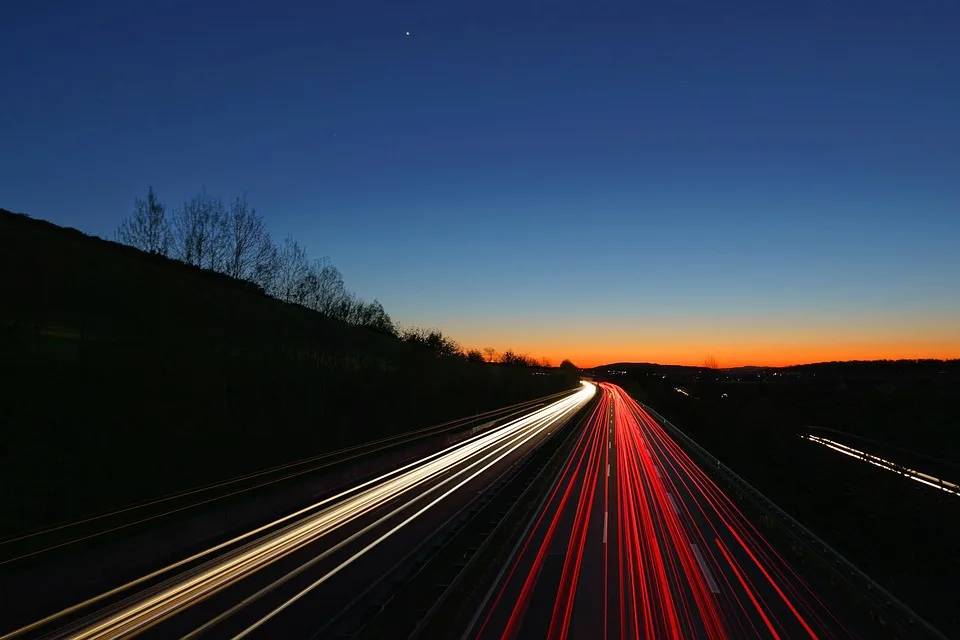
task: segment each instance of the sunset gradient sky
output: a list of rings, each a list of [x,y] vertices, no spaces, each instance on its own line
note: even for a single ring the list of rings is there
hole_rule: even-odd
[[[931,1],[683,2],[351,1],[198,3],[105,1],[98,4],[15,2],[0,25],[4,96],[0,108],[0,206],[108,237],[150,184],[171,207],[202,187],[227,198],[246,192],[279,240],[290,233],[316,256],[329,255],[358,294],[380,300],[398,322],[438,327],[467,346],[507,348],[586,366],[618,361],[699,364],[712,353],[722,366],[775,365],[849,358],[960,357],[960,3]]]

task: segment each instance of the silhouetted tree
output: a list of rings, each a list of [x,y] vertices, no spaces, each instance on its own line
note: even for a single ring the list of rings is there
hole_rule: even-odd
[[[147,252],[167,256],[171,241],[171,231],[169,222],[165,216],[165,206],[157,198],[151,185],[148,189],[146,201],[136,197],[133,216],[122,221],[116,232],[117,240],[122,243],[132,246]]]
[[[221,200],[208,196],[207,191],[203,190],[174,211],[173,222],[174,257],[192,265],[214,270],[222,270],[227,252],[227,217],[225,208]]]
[[[397,336],[397,329],[389,315],[378,300],[366,302],[347,292],[335,313],[335,317],[348,323],[369,328],[385,334]]]
[[[536,360],[537,365],[543,368],[552,368],[552,363],[550,359],[546,357],[542,357]]]
[[[261,287],[265,291],[272,295],[275,290],[280,267],[280,251],[267,233],[267,241],[264,252],[260,255],[255,267],[252,279],[253,282]]]
[[[303,305],[310,293],[310,288],[314,283],[309,279],[310,273],[310,267],[305,251],[291,236],[287,236],[282,247],[278,250],[276,276],[271,294],[282,300]]]
[[[459,344],[454,340],[444,335],[438,330],[432,330],[429,334],[427,340],[427,346],[442,355],[456,356],[462,354],[462,350]]]
[[[345,289],[343,296],[337,300],[328,313],[329,316],[348,323],[360,325],[364,323],[364,316],[366,312],[366,303],[351,292]]]
[[[438,329],[432,329],[428,330],[420,327],[412,327],[404,330],[401,335],[402,339],[407,342],[420,345],[434,351],[439,355],[452,356],[461,355],[462,351],[459,344],[455,341],[443,335]]]
[[[534,360],[525,354],[519,354],[509,349],[503,353],[500,358],[500,363],[508,365],[519,366],[532,366],[536,364]]]
[[[174,210],[170,220],[164,217],[164,206],[157,199],[151,186],[146,201],[137,199],[134,216],[120,225],[116,235],[121,241],[146,251],[167,254],[185,263],[220,272],[232,278],[252,282],[274,298],[301,305],[347,323],[367,327],[422,346],[444,356],[455,356],[474,361],[501,362],[514,365],[552,367],[550,360],[508,351],[501,356],[494,348],[463,350],[458,343],[438,330],[415,327],[399,330],[379,301],[364,302],[347,289],[340,271],[325,258],[309,262],[305,248],[288,235],[281,246],[274,245],[262,217],[243,195],[230,201],[228,209],[221,200],[208,194],[205,189]]]
[[[258,280],[272,267],[271,263],[275,258],[274,248],[262,218],[243,196],[232,201],[227,216],[225,230],[225,257],[223,272],[234,278],[256,282],[262,285]]]
[[[389,335],[396,335],[396,328],[390,317],[382,305],[378,300],[374,299],[373,301],[368,303],[361,301],[357,301],[354,306],[355,310],[352,322],[358,325],[367,327]]]
[[[356,302],[346,288],[341,272],[328,261],[327,257],[315,261],[309,265],[307,275],[305,276],[306,298],[303,304],[328,316],[351,322],[351,315],[358,310]]]
[[[718,369],[718,363],[716,358],[713,355],[709,354],[704,359],[703,367],[710,369]]]
[[[573,369],[578,370],[578,367],[568,359],[565,359],[560,363],[559,368],[564,369]]]

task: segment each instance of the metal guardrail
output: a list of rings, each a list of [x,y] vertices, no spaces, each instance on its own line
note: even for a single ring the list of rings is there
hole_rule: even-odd
[[[688,435],[652,408],[644,403],[636,401],[673,436],[684,443],[691,451],[727,478],[741,494],[749,498],[761,508],[774,516],[788,531],[836,570],[849,583],[859,590],[864,597],[875,603],[886,614],[899,621],[906,629],[925,633],[928,637],[947,640],[947,637],[821,539],[805,527],[696,442]]]

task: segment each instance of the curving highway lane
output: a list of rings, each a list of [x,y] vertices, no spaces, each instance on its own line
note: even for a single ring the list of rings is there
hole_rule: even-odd
[[[388,571],[407,551],[442,527],[514,464],[580,410],[596,394],[596,386],[584,383],[579,391],[535,411],[395,469],[230,540],[177,561],[164,568],[1,636],[2,640],[23,637],[68,637],[86,640],[137,637],[295,637],[311,634],[323,620],[344,606],[376,576]]]
[[[847,620],[843,620],[772,547],[737,507],[665,432],[651,416],[617,385],[602,383],[602,397],[551,493],[518,547],[518,552],[498,584],[494,585],[465,638],[549,638],[624,639],[655,638],[842,638],[865,637]]]

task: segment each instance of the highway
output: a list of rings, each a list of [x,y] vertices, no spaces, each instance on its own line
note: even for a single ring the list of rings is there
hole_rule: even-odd
[[[464,638],[684,638],[849,638],[866,636],[848,620],[840,621],[832,608],[778,554],[735,505],[640,406],[617,385],[601,383],[603,394],[551,491],[517,547],[517,553],[490,590]]]
[[[585,383],[579,391],[526,414],[435,451],[218,544],[179,559],[163,567],[11,631],[0,630],[2,640],[30,637],[97,639],[133,637],[182,638],[308,637],[321,631],[326,623],[375,581],[403,562],[414,549],[448,524],[518,462],[574,416],[595,396],[598,387]]]
[[[39,600],[46,604],[41,613],[0,628],[0,640],[19,638],[323,638],[400,637],[398,611],[412,630],[418,616],[457,610],[452,628],[464,638],[630,639],[649,638],[862,638],[874,635],[860,611],[838,602],[796,573],[734,503],[641,406],[615,384],[583,382],[580,389],[497,411],[468,431],[447,434],[441,425],[426,430],[406,448],[371,442],[376,457],[363,462],[348,451],[336,482],[323,491],[300,480],[300,468],[281,467],[264,476],[274,494],[254,493],[245,502],[217,507],[210,496],[201,498],[208,520],[240,508],[261,515],[257,523],[215,538],[199,537],[191,547],[179,543],[206,529],[177,522],[152,530],[156,539],[125,538],[123,553],[102,553],[33,577],[32,582],[0,579],[0,598],[13,608]],[[423,577],[455,574],[473,552],[484,563],[477,536],[493,536],[499,514],[508,538],[475,591],[457,602],[452,580]],[[108,587],[62,602],[53,596],[73,593],[71,585],[96,582],[98,560],[113,566],[151,554],[167,559],[133,575],[114,572]],[[450,597],[443,607],[409,607],[410,593]],[[296,509],[267,504],[277,493],[298,501]],[[508,505],[523,506],[510,518]],[[321,467],[337,466],[325,456]]]

